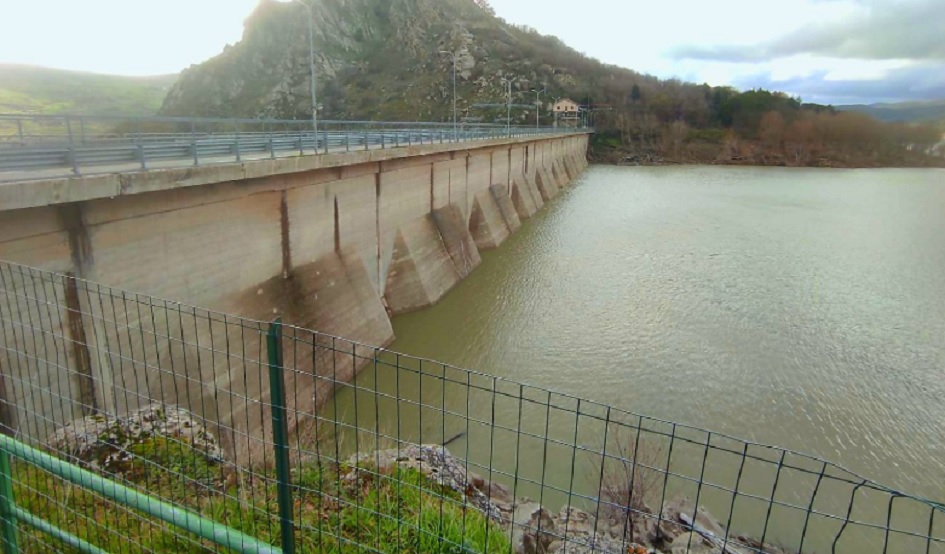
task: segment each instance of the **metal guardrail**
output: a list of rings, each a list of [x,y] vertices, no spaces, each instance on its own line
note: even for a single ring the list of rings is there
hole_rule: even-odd
[[[564,129],[500,125],[415,122],[321,121],[316,135],[309,120],[277,120],[161,117],[135,118],[0,114],[0,180],[31,178],[29,172],[60,170],[67,174],[98,173],[162,167],[175,167],[299,155],[391,148],[415,145],[449,143],[574,132],[574,128]]]

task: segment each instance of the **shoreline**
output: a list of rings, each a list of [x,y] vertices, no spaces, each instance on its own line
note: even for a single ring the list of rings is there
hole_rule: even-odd
[[[731,157],[717,156],[717,150],[708,153],[705,145],[699,145],[703,151],[698,153],[694,147],[688,155],[678,156],[666,156],[652,152],[642,152],[621,148],[596,147],[592,144],[588,151],[588,162],[621,166],[642,166],[651,167],[681,165],[776,167],[854,169],[945,169],[945,157],[926,156],[921,158],[897,161],[883,160],[852,160],[829,156],[822,156],[812,159],[794,162],[779,154],[770,155],[762,153]]]

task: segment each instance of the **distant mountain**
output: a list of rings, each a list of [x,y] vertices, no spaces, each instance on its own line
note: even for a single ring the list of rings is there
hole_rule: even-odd
[[[94,74],[32,66],[0,64],[0,113],[59,114],[68,113],[84,115],[155,115],[177,75],[167,75],[151,77],[134,77]]]
[[[945,122],[945,99],[936,101],[892,103],[881,103],[869,105],[854,105],[836,106],[839,111],[852,111],[864,113],[880,121],[893,122]]]

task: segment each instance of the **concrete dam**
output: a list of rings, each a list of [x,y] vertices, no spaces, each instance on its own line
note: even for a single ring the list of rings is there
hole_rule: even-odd
[[[169,360],[180,380],[164,384],[168,400],[202,412],[226,413],[229,420],[251,421],[220,395],[211,398],[196,384],[210,382],[232,395],[264,395],[266,390],[245,375],[260,370],[247,363],[235,370],[190,344],[148,352],[145,337],[118,337],[113,329],[144,327],[146,315],[127,307],[104,306],[75,285],[84,280],[265,322],[280,316],[287,323],[374,347],[384,347],[394,340],[390,317],[434,304],[481,264],[480,251],[497,247],[585,169],[588,133],[574,133],[270,159],[206,166],[15,182],[0,185],[0,259],[69,276],[64,283],[49,286],[68,309],[56,313],[10,299],[10,292],[30,285],[26,277],[5,274],[3,312],[24,311],[68,338],[69,347],[55,346],[74,375],[69,383],[54,383],[55,368],[29,363],[30,378],[48,381],[50,394],[112,413],[136,408],[143,401],[111,394],[109,383],[128,390],[143,389],[152,365],[167,370]],[[326,351],[327,359],[306,362],[314,374],[330,366],[334,380],[351,381],[362,363],[357,355]],[[332,393],[315,379],[296,395],[300,409],[310,410]],[[12,369],[21,365],[0,359],[8,405],[21,405]],[[143,369],[114,355],[123,340],[130,351],[143,350],[149,361]],[[171,336],[191,325],[185,319],[160,322],[161,332]],[[49,418],[66,423],[81,414],[59,413],[52,402]],[[11,428],[26,414],[5,415]],[[126,293],[112,293],[113,302],[127,303]],[[246,352],[245,360],[258,359],[258,352]],[[213,326],[188,332],[213,333]],[[190,390],[204,398],[189,398]]]

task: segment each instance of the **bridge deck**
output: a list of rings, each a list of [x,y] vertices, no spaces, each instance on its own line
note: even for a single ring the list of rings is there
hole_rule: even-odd
[[[429,136],[411,134],[400,140],[387,141],[388,133],[363,136],[356,142],[347,137],[342,144],[330,140],[327,152],[322,141],[316,154],[313,141],[310,147],[277,150],[261,149],[200,156],[196,166],[192,155],[147,160],[143,169],[140,161],[87,162],[81,166],[81,174],[75,174],[68,166],[42,167],[4,171],[0,165],[0,209],[7,210],[110,197],[259,177],[399,159],[408,157],[485,148],[577,134],[588,134],[587,130],[563,129],[536,133],[532,128],[530,132],[517,132],[510,136],[467,136],[455,142],[445,135]],[[0,149],[0,156],[7,149]]]

